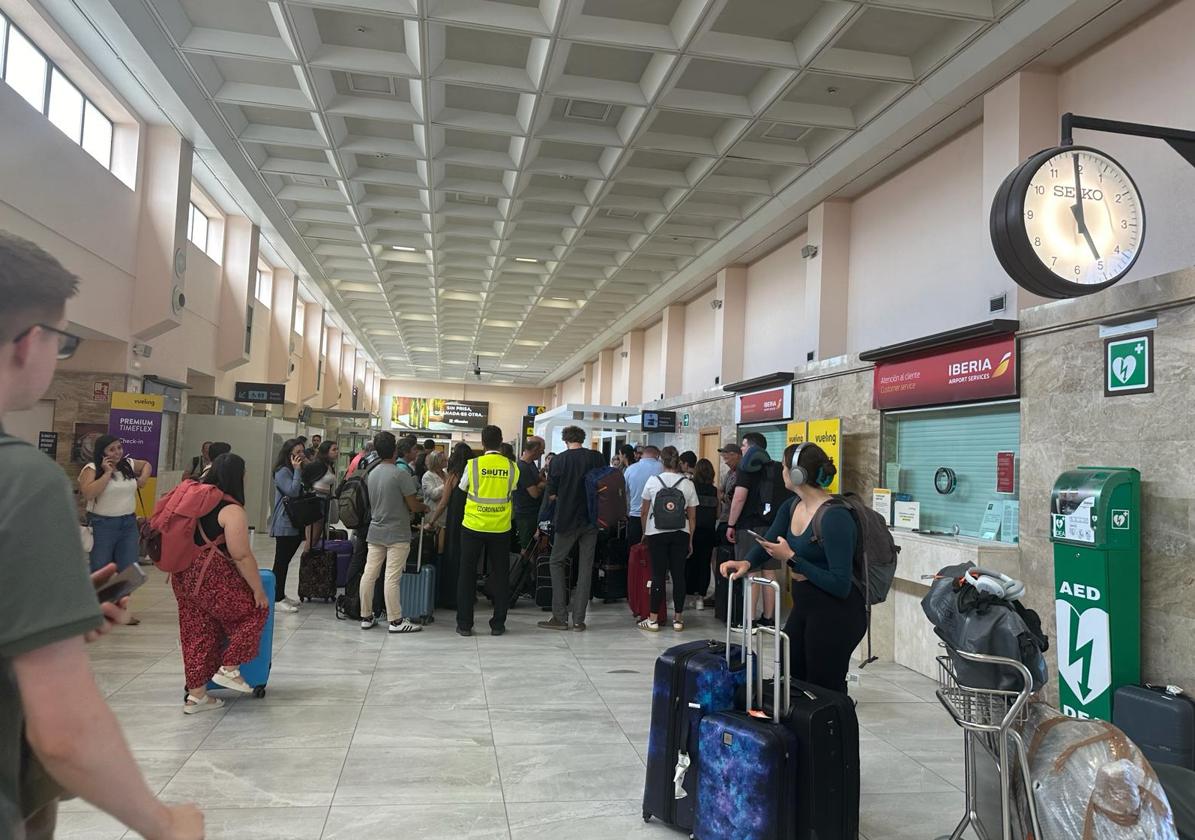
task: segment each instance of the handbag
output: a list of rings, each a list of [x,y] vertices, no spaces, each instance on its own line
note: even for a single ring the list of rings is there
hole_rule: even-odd
[[[80,523],[80,536],[82,547],[84,552],[90,554],[94,547],[94,533],[92,527],[88,524]]]
[[[283,497],[282,504],[288,518],[293,528],[300,529],[315,524],[324,519],[325,515],[324,498],[314,493],[306,493],[296,497]]]

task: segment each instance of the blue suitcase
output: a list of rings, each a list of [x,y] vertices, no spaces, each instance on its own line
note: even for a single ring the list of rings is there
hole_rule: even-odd
[[[414,565],[409,562],[400,580],[400,604],[403,617],[420,624],[427,624],[434,621],[436,586],[436,567],[422,564],[424,530],[420,529],[417,545],[411,553],[416,555]]]
[[[707,640],[688,643],[668,649],[657,659],[655,667],[643,810],[645,822],[654,817],[667,824],[687,830],[692,830],[696,790],[696,772],[693,768],[698,762],[693,741],[696,727],[703,715],[732,708],[736,690],[745,683],[746,673],[741,645],[730,645],[730,629],[728,624],[726,642]]]
[[[240,671],[243,678],[254,690],[253,695],[258,698],[264,697],[272,665],[272,642],[275,613],[275,601],[276,581],[274,573],[263,568],[260,572],[264,591],[269,605],[267,620],[263,628],[257,656],[249,662],[241,665]],[[221,690],[220,686],[209,682],[208,689]]]
[[[697,723],[696,796],[693,836],[696,840],[794,840],[798,835],[799,742],[796,734],[781,721],[788,708],[787,636],[772,628],[757,628],[758,635],[774,635],[775,643],[772,715],[764,717],[754,709],[753,688],[762,688],[761,674],[754,674],[754,657],[746,658],[746,710],[708,713]],[[744,609],[746,638],[751,638],[750,609]],[[744,598],[750,599],[751,589],[749,585]],[[773,580],[766,583],[780,589]]]

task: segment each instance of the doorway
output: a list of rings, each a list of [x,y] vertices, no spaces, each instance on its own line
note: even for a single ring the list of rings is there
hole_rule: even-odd
[[[719,456],[718,451],[721,446],[721,431],[720,427],[705,428],[700,430],[699,453],[700,458],[708,459],[716,468],[719,463]]]

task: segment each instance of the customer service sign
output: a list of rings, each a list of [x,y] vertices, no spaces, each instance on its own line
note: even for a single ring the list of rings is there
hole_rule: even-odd
[[[894,409],[979,401],[1005,397],[1015,397],[1018,393],[1017,347],[1012,335],[995,339],[987,339],[949,347],[913,357],[878,364],[874,373],[873,406],[878,409]]]

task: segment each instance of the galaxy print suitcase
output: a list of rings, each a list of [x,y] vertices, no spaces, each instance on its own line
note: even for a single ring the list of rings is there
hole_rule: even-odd
[[[732,708],[736,691],[745,683],[746,675],[742,645],[730,645],[730,629],[728,624],[726,642],[707,640],[692,642],[670,648],[657,659],[655,667],[643,810],[645,821],[654,817],[665,823],[687,830],[692,830],[696,785],[694,738],[697,724],[705,714]]]
[[[773,713],[769,716],[753,708],[755,688],[762,687],[761,674],[756,673],[756,657],[746,657],[746,710],[724,711],[703,716],[697,725],[696,798],[693,833],[695,840],[792,840],[797,837],[797,804],[799,773],[799,747],[796,734],[781,721],[787,709],[788,663],[787,635],[773,628],[757,627],[757,636],[774,636]],[[779,590],[779,583],[761,578],[748,579],[744,603],[749,604],[753,585],[770,585]],[[746,638],[751,640],[750,610],[744,610]]]

